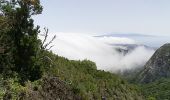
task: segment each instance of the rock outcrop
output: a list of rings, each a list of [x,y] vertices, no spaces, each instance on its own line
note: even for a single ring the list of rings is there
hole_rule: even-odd
[[[151,58],[146,64],[144,68],[140,73],[137,78],[137,81],[141,83],[149,83],[161,78],[170,78],[170,44],[168,44],[170,43],[166,44],[159,48]]]

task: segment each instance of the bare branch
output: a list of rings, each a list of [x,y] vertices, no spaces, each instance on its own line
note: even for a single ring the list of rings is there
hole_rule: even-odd
[[[45,37],[42,43],[41,48],[43,48],[43,46],[47,39],[48,35],[48,29],[46,28],[44,28],[45,33],[44,31],[44,33]]]
[[[44,32],[45,31],[43,35],[44,37],[44,39],[41,46],[41,49],[48,50],[50,50],[54,45],[51,46],[47,49],[48,46],[53,42],[56,37],[56,35],[54,35],[52,39],[47,43],[45,45],[45,43],[47,40],[48,36],[48,32],[49,32],[47,28],[44,28]]]
[[[46,47],[48,46],[53,42],[56,37],[56,35],[52,37],[54,38],[51,39],[51,41],[44,45],[44,48],[48,48]]]
[[[51,45],[53,46],[51,46],[46,50],[50,50],[54,45]]]

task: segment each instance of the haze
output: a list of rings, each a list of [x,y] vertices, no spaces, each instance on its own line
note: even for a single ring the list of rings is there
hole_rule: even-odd
[[[55,47],[53,48],[53,52],[60,55],[68,58],[77,60],[81,59],[89,59],[93,61],[98,65],[100,69],[109,69],[113,67],[119,69],[126,68],[131,68],[134,64],[141,66],[145,64],[147,60],[151,57],[154,52],[142,47],[137,48],[130,54],[126,57],[122,57],[115,52],[106,42],[116,42],[121,44],[123,42],[127,43],[132,42],[136,44],[143,44],[152,47],[157,48],[166,43],[170,41],[170,32],[169,28],[170,24],[170,1],[168,0],[42,0],[42,5],[44,6],[44,10],[42,15],[34,17],[36,24],[44,27],[48,26],[51,36],[55,34],[62,33],[57,38],[54,43]],[[119,34],[123,36],[119,37],[113,37],[102,38],[102,40],[96,40],[95,36],[107,35],[109,34]],[[141,59],[137,61],[136,58]],[[134,36],[130,34],[136,34]],[[116,67],[119,66],[119,68]]]

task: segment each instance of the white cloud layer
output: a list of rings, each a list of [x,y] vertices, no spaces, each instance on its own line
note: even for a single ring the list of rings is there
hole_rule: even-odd
[[[138,42],[128,38],[108,37],[98,38],[90,36],[70,33],[56,33],[57,37],[53,43],[55,45],[52,49],[53,52],[61,56],[63,56],[69,59],[74,60],[81,60],[88,59],[95,62],[98,68],[104,70],[114,72],[118,70],[122,70],[129,69],[133,68],[137,66],[141,66],[145,64],[147,60],[151,57],[154,52],[154,50],[151,50],[146,48],[142,46],[138,47],[131,52],[129,53],[125,56],[115,50],[115,47],[108,44],[134,44]]]
[[[105,43],[112,44],[136,44],[137,42],[131,39],[122,37],[109,37],[105,36],[101,38],[98,38]]]

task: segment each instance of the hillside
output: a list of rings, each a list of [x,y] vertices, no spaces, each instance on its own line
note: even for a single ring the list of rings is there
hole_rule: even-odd
[[[67,59],[47,52],[52,61],[51,64],[51,68],[46,69],[46,73],[43,78],[38,80],[35,86],[35,82],[31,83],[27,83],[26,88],[23,92],[27,94],[22,97],[23,98],[27,99],[31,98],[35,98],[34,100],[38,100],[37,98],[41,99],[40,98],[45,100],[45,96],[48,99],[50,96],[47,95],[51,95],[52,100],[57,97],[63,100],[72,100],[73,98],[77,98],[77,100],[99,100],[103,98],[110,100],[138,100],[142,100],[142,96],[139,93],[138,89],[133,85],[128,84],[128,83],[117,76],[117,75],[106,72],[99,70],[96,69],[96,65],[92,62],[87,60],[81,61],[71,61]],[[21,94],[19,92],[20,90],[16,91],[10,90],[11,95],[15,98],[17,94]],[[9,85],[14,88],[19,86],[21,85]],[[14,84],[17,84],[17,81],[15,81]],[[44,96],[40,95],[43,93]],[[61,98],[66,97],[63,99]],[[59,84],[61,85],[56,85]],[[32,88],[29,87],[31,86]]]
[[[158,49],[155,53],[147,63],[144,68],[140,73],[137,79],[139,82],[144,83],[149,83],[161,78],[170,78],[170,44],[166,44],[164,45]]]
[[[54,100],[58,99],[65,100],[104,100],[106,99],[111,100],[115,99],[116,100],[140,100],[142,96],[136,87],[136,86],[129,84],[118,76],[105,71],[97,70],[96,64],[88,60],[80,61],[72,61],[62,57],[56,55],[48,51],[52,48],[51,44],[55,38],[55,35],[49,42],[47,41],[48,35],[48,29],[44,27],[44,32],[41,32],[40,26],[34,24],[33,16],[38,15],[42,13],[43,8],[40,3],[40,0],[4,0],[0,2],[0,66],[0,99],[7,100]],[[37,37],[42,33],[43,33],[44,39],[41,40]]]
[[[166,44],[156,51],[155,53],[145,66],[144,69],[138,69],[129,70],[125,71],[122,77],[117,74],[110,73],[103,70],[98,70],[96,64],[91,61],[86,59],[81,61],[71,60],[57,55],[50,51],[53,46],[52,43],[56,36],[53,36],[50,41],[48,35],[49,37],[48,29],[44,27],[44,32],[41,32],[40,26],[34,25],[34,21],[33,16],[41,14],[43,9],[42,5],[40,4],[40,0],[1,0],[0,3],[0,99],[3,100],[161,100],[170,99],[170,85],[169,87],[170,79],[170,44]],[[116,49],[120,54],[124,55],[128,55],[129,51],[137,47],[139,45],[121,45],[124,47]],[[121,67],[119,64],[121,62],[115,62],[105,56],[109,56],[111,54],[103,55],[104,60],[99,60],[107,63],[107,59],[116,64],[116,66]],[[136,60],[141,62],[140,58],[136,59],[139,55],[135,54],[135,58],[132,61]],[[91,51],[89,45],[86,47],[87,51]],[[133,78],[136,77],[137,82],[135,84]],[[39,39],[39,35],[41,35],[45,38]],[[70,54],[71,49],[67,49]],[[83,54],[79,54],[77,57],[81,56]],[[129,58],[125,60],[129,62]],[[74,48],[75,46],[68,45]],[[126,65],[121,63],[124,67]],[[84,42],[83,46],[87,43]],[[57,44],[54,46],[59,47]],[[144,55],[143,58],[148,55]],[[72,43],[69,41],[70,45]],[[138,54],[143,51],[140,51]]]
[[[169,86],[170,82],[170,79],[164,78],[160,78],[162,79],[159,79],[154,82],[153,82],[146,84],[140,84],[139,86],[141,89],[142,93],[145,97],[146,98],[148,99],[146,100],[169,100],[170,98],[170,84]]]

